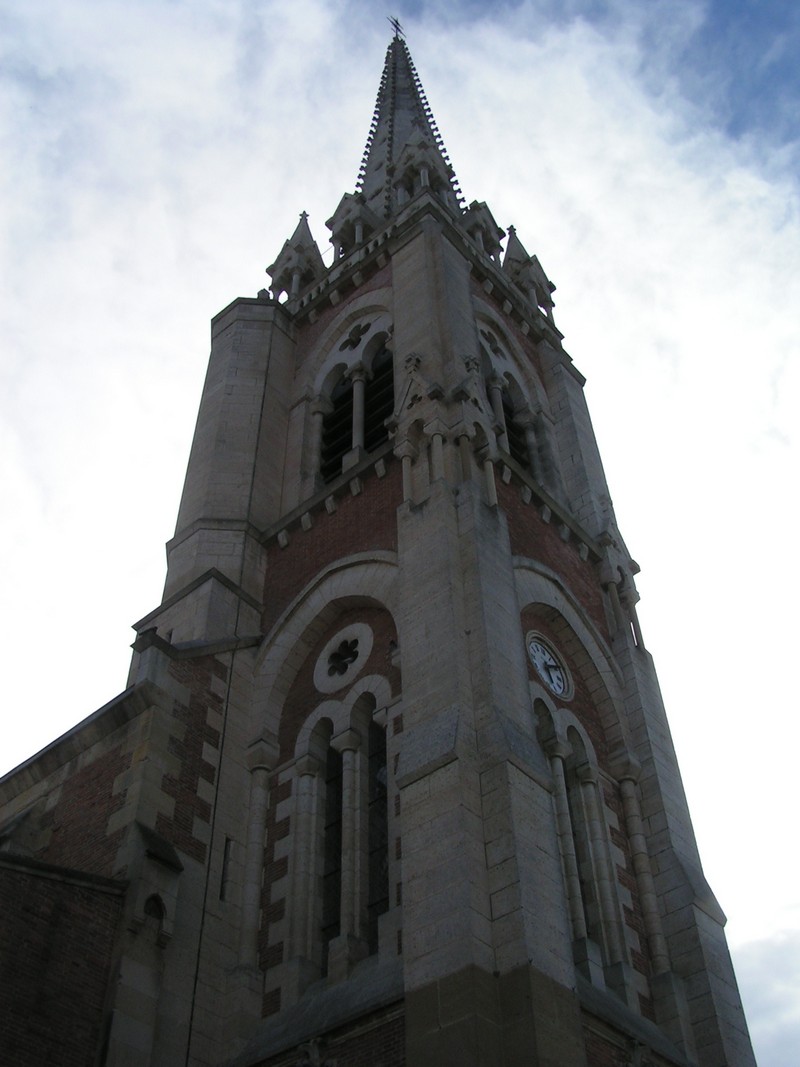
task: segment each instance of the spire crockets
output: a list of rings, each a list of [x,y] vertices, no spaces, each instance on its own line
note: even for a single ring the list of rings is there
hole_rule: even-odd
[[[404,40],[397,34],[388,47],[373,117],[356,185],[367,207],[378,217],[389,218],[421,187],[428,186],[457,212],[463,198],[419,78]]]

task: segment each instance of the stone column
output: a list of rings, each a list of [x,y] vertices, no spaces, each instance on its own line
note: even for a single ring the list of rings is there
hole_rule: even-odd
[[[364,425],[365,401],[366,369],[362,363],[358,362],[349,369],[348,376],[353,384],[353,409],[352,450],[361,450],[364,446]]]
[[[334,406],[328,397],[320,395],[311,401],[311,430],[309,443],[308,462],[308,469],[313,470],[318,469],[321,454],[324,417],[332,412]]]
[[[492,375],[487,382],[489,397],[496,423],[500,426],[497,434],[498,446],[508,452],[508,444],[505,419],[502,400],[504,383],[502,378],[498,375]]]
[[[242,966],[255,968],[258,963],[257,945],[261,904],[262,880],[270,771],[275,765],[277,754],[277,746],[260,744],[247,752],[251,775],[249,815],[247,830],[242,899],[242,910],[239,947],[239,959]]]
[[[430,477],[432,482],[443,479],[445,475],[443,442],[444,438],[444,429],[441,422],[438,418],[433,420],[425,426],[425,432],[429,435],[431,442],[431,454]]]
[[[615,894],[611,872],[605,824],[598,795],[598,783],[597,772],[588,764],[584,764],[578,771],[587,824],[587,834],[592,857],[592,863],[606,945],[611,963],[621,962],[624,958],[624,951],[621,943],[615,903]]]
[[[359,832],[362,819],[359,784],[359,750],[361,742],[360,734],[355,729],[348,729],[331,740],[331,746],[342,754],[342,863],[340,933],[348,937],[359,933],[359,901],[360,836]]]
[[[317,919],[315,908],[318,896],[315,883],[318,872],[317,842],[321,786],[323,766],[315,756],[307,755],[296,760],[295,775],[296,800],[294,812],[294,860],[293,897],[292,904],[294,919],[292,924],[293,942],[291,955],[308,959],[313,957]]]
[[[395,455],[401,459],[402,470],[403,503],[411,502],[413,494],[412,463],[417,454],[417,449],[408,441],[406,440],[401,442],[395,450]]]
[[[367,947],[362,937],[362,913],[365,903],[362,898],[363,869],[366,858],[364,854],[365,821],[366,815],[362,801],[362,769],[361,736],[357,730],[347,729],[331,740],[331,747],[342,754],[342,832],[340,934],[330,943],[328,972],[334,981],[347,977],[350,965],[367,955]]]
[[[564,770],[564,761],[568,753],[567,747],[556,741],[547,749],[554,783],[554,799],[557,829],[564,869],[567,894],[572,930],[574,940],[586,939],[587,931],[571,818],[569,810]]]
[[[478,456],[483,470],[488,503],[490,507],[496,507],[498,502],[495,475],[493,450],[489,444],[485,444],[478,450]]]
[[[640,899],[647,938],[651,953],[654,976],[670,971],[670,962],[666,941],[663,933],[649,855],[647,850],[639,803],[635,785],[639,768],[629,764],[620,776],[620,784],[625,822]]]

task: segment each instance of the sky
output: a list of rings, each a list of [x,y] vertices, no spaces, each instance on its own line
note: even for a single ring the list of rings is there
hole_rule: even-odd
[[[708,880],[728,917],[728,936],[760,1067],[794,1067],[800,1045],[800,903],[796,854],[798,701],[792,684],[800,584],[792,550],[797,528],[800,274],[800,133],[800,6],[781,0],[571,0],[398,2],[386,13],[367,2],[232,0],[0,0],[0,543],[4,571],[0,613],[5,705],[0,726],[0,774],[118,694],[126,685],[133,623],[158,605],[208,353],[210,317],[238,296],[254,296],[303,209],[321,248],[327,244],[326,218],[355,183],[390,31],[384,15],[398,16],[467,201],[485,201],[501,226],[511,225],[557,286],[555,316],[569,352],[587,379],[587,395],[623,537],[639,563],[640,622],[657,667]]]

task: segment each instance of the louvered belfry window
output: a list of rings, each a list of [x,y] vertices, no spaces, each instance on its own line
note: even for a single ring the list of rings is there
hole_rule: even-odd
[[[342,473],[342,462],[345,456],[353,448],[353,381],[344,373],[330,394],[331,410],[323,416],[320,464],[320,473],[325,484],[331,482]],[[384,344],[372,359],[371,370],[364,386],[364,413],[363,446],[367,453],[374,451],[388,440],[387,419],[392,415],[394,404],[394,386],[392,354]]]
[[[530,463],[527,445],[524,430],[514,420],[514,409],[508,393],[504,388],[502,395],[502,400],[508,451],[512,458],[524,468],[529,467]]]
[[[331,395],[332,410],[325,415],[323,420],[320,468],[323,480],[327,483],[336,478],[342,472],[342,459],[352,446],[353,396],[353,383],[344,375],[334,388]]]
[[[366,384],[365,403],[364,446],[367,452],[373,451],[388,439],[388,430],[384,422],[392,415],[394,404],[394,380],[392,355],[384,345],[376,355],[372,364],[372,375]]]

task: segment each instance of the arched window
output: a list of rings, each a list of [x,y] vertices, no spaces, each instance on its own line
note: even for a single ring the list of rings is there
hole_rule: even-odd
[[[388,440],[386,421],[393,412],[394,402],[394,384],[392,355],[385,342],[386,335],[378,334],[370,343],[378,346],[370,360],[365,350],[365,362],[357,362],[344,372],[331,392],[329,409],[323,414],[320,454],[320,473],[325,484],[332,481],[350,466],[358,463],[363,454],[373,452]]]
[[[599,945],[603,946],[601,914],[596,890],[597,880],[592,845],[588,831],[589,816],[585,809],[585,798],[581,789],[580,770],[587,766],[586,754],[583,742],[576,730],[570,729],[567,734],[572,750],[566,765],[567,796],[574,849],[576,857],[584,919],[588,936]]]
[[[394,407],[394,385],[393,362],[391,353],[384,344],[376,354],[372,363],[372,373],[366,384],[365,395],[364,446],[367,452],[373,451],[388,439],[388,428],[385,424],[387,419],[392,415]]]
[[[331,481],[341,473],[343,457],[352,447],[353,401],[353,381],[346,376],[342,376],[332,391],[330,398],[332,408],[323,417],[320,468],[322,478],[326,483]]]
[[[386,730],[373,720],[375,697],[365,692],[356,704],[350,726],[333,736],[331,720],[323,717],[312,730],[309,748],[312,763],[303,762],[297,787],[298,803],[295,848],[296,873],[295,906],[300,954],[318,965],[318,974],[342,978],[351,962],[379,952],[379,919],[389,908],[389,827]],[[310,941],[302,931],[309,930]]]
[[[504,418],[506,439],[508,451],[512,458],[525,469],[530,468],[530,460],[528,443],[524,429],[515,418],[516,412],[508,389],[506,386],[502,392],[502,406]]]
[[[537,721],[537,735],[549,757],[553,779],[553,801],[572,932],[575,963],[591,982],[602,985],[615,973],[607,968],[627,960],[625,940],[620,924],[621,916],[616,875],[610,854],[610,840],[602,801],[602,778],[589,742],[575,726],[571,725],[563,732],[565,712],[555,712],[561,719],[561,729],[557,729],[553,714],[540,699],[533,703]]]

